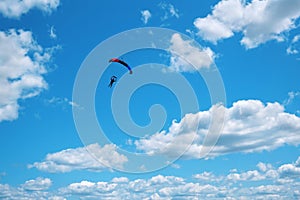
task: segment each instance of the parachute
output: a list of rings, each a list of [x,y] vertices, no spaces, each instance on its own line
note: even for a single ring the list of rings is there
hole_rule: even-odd
[[[126,67],[129,71],[130,74],[134,73],[132,71],[132,70],[128,64],[122,60],[121,60],[117,58],[113,58],[108,61],[110,62],[117,62],[121,64]]]

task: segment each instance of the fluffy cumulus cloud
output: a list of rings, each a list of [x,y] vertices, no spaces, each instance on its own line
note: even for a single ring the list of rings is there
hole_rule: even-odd
[[[256,169],[252,169],[247,171],[240,171],[235,168],[224,174],[216,174],[204,171],[187,179],[178,176],[158,175],[148,178],[142,178],[130,180],[126,177],[116,177],[109,181],[95,181],[84,180],[72,183],[50,191],[49,188],[52,182],[49,178],[39,178],[27,181],[23,184],[16,188],[10,186],[6,184],[0,184],[0,198],[9,199],[60,199],[105,199],[198,199],[279,199],[300,199],[299,181],[300,175],[299,171],[300,163],[300,156],[296,162],[283,164],[276,167],[268,163],[258,162]]]
[[[199,174],[195,174],[193,177],[203,183],[209,183],[215,185],[225,185],[225,189],[223,194],[224,198],[233,199],[237,198],[246,199],[295,199],[299,198],[299,190],[297,189],[299,186],[299,180],[300,176],[297,170],[299,170],[298,163],[300,158],[294,163],[284,164],[278,167],[275,167],[270,164],[261,162],[257,164],[257,169],[245,171],[240,172],[236,169],[231,170],[231,172],[225,175],[216,175],[210,172],[204,172]],[[287,186],[287,182],[289,185]]]
[[[197,46],[193,44],[193,41],[189,40],[185,40],[178,34],[174,34],[171,39],[170,41],[171,45],[170,45],[169,49],[172,55],[171,54],[170,65],[170,70],[180,72],[190,72],[204,68],[208,68],[213,64],[215,56],[214,52],[209,48],[202,48]]]
[[[49,189],[52,184],[52,180],[48,178],[46,178],[38,177],[38,178],[26,181],[25,183],[17,187],[13,187],[7,184],[0,184],[0,198],[3,199],[22,199],[26,200],[33,199],[43,199],[58,200],[62,200],[67,199],[59,195],[60,196],[51,193],[50,191],[49,193]]]
[[[47,155],[44,161],[40,162],[36,162],[33,164],[29,165],[29,169],[34,167],[40,170],[53,173],[64,172],[69,172],[73,170],[82,170],[97,171],[101,171],[108,168],[112,168],[116,167],[121,168],[128,159],[123,155],[119,154],[116,150],[116,146],[111,144],[112,145],[106,145],[102,147],[98,144],[89,144],[86,148],[82,147],[71,149],[62,150],[62,151],[50,154]]]
[[[25,190],[33,191],[37,191],[46,190],[52,185],[52,183],[51,179],[47,178],[38,177],[38,178],[26,181],[22,186]]]
[[[116,183],[113,180],[108,182],[96,182],[82,181],[77,183],[73,183],[66,187],[61,189],[61,194],[71,196],[82,195],[82,198],[103,199],[157,199],[175,197],[177,192],[179,197],[181,192],[185,192],[194,186],[190,185],[184,186],[185,182],[183,178],[172,176],[166,176],[158,175],[147,179],[138,179],[130,181]],[[175,192],[176,188],[178,190]]]
[[[277,170],[273,169],[273,167],[269,164],[259,163],[258,166],[259,170],[251,170],[243,172],[233,172],[229,174],[225,177],[222,178],[225,179],[225,180],[237,183],[238,182],[247,182],[251,181],[252,182],[256,181],[274,180],[279,178],[279,174]],[[260,168],[264,167],[265,169],[263,170]],[[259,166],[259,165],[263,165],[264,166]],[[268,166],[268,167],[266,166],[267,164]]]
[[[240,42],[247,48],[254,48],[261,44],[271,40],[284,41],[283,33],[295,28],[296,28],[295,22],[300,16],[300,0],[279,0],[275,1],[265,0],[253,0],[249,2],[240,0],[222,0],[213,7],[212,13],[203,18],[199,18],[195,19],[194,24],[199,31],[198,34],[204,39],[215,43],[222,39],[228,38],[239,32],[243,34],[243,37]]]
[[[0,3],[0,14],[1,12],[3,16],[10,18],[17,18],[26,13],[31,9],[35,8],[41,10],[45,12],[50,12],[55,9],[59,6],[60,0],[1,0]]]
[[[142,16],[141,19],[144,24],[147,24],[149,19],[151,18],[151,12],[148,10],[142,10],[141,13]]]
[[[0,47],[1,45],[0,59],[0,122],[4,120],[13,120],[18,118],[19,100],[33,97],[37,95],[48,87],[43,75],[47,73],[47,66],[51,60],[51,57],[53,52],[53,48],[43,48],[34,40],[31,32],[29,31],[11,29],[10,31],[4,32],[0,31]]]
[[[88,194],[89,196],[93,198],[98,197],[114,197],[113,192],[116,188],[117,184],[116,183],[98,182],[97,183],[86,181],[82,181],[78,183],[73,183],[68,186],[67,188],[63,189],[62,188],[63,194],[71,194],[84,195]]]
[[[300,178],[300,156],[295,163],[289,164],[285,164],[279,167],[278,171],[279,171],[281,178],[294,179]]]
[[[183,117],[180,122],[174,121],[167,131],[162,131],[143,139],[134,142],[137,148],[151,155],[160,154],[172,157],[177,156],[188,147],[187,151],[183,154],[185,158],[202,158],[202,149],[212,149],[205,157],[214,157],[235,152],[250,153],[254,152],[269,151],[285,145],[300,145],[300,118],[293,114],[286,113],[283,106],[278,103],[269,103],[265,104],[258,100],[242,100],[235,102],[229,109],[219,105],[217,112],[221,111],[225,111],[224,127],[216,144],[213,144],[208,141],[204,143],[204,139],[206,138],[211,122],[214,106],[209,111],[203,111],[193,114],[188,114]],[[190,140],[194,137],[194,141]]]

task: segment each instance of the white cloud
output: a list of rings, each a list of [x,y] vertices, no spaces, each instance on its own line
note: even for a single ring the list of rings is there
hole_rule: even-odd
[[[142,15],[141,19],[145,25],[146,24],[147,24],[149,19],[151,18],[151,12],[148,10],[145,10],[141,11],[141,15]]]
[[[20,185],[19,187],[13,187],[7,184],[0,184],[0,198],[3,199],[20,199],[24,200],[39,199],[60,200],[64,200],[67,199],[62,196],[53,194],[48,191],[49,187],[53,184],[52,183],[51,179],[38,177],[38,178],[26,181],[25,183]]]
[[[192,72],[198,70],[202,68],[209,68],[213,63],[215,56],[214,52],[209,48],[205,48],[201,49],[200,48],[193,45],[192,41],[188,40],[183,40],[181,36],[178,34],[173,34],[171,40],[170,39],[171,44],[169,48],[170,51],[172,55],[171,54],[170,65],[171,65],[169,69],[172,71],[183,72]]]
[[[263,163],[261,162],[260,161],[257,165],[258,169],[260,170],[258,171],[265,172],[270,169],[272,169],[272,165]]]
[[[296,92],[292,91],[288,93],[288,99],[286,99],[283,103],[284,105],[288,105],[292,103],[296,97],[300,96],[300,92]]]
[[[171,4],[169,4],[168,7],[169,7],[169,11],[172,17],[173,16],[177,18],[179,18],[179,13],[177,9]]]
[[[278,170],[280,174],[281,177],[284,178],[300,178],[300,167],[294,164],[285,164],[281,166],[280,166]],[[300,156],[298,159],[299,160]]]
[[[50,30],[50,38],[55,39],[57,38],[56,31],[53,25],[52,27],[51,25]]]
[[[263,163],[261,162],[257,164],[258,170],[250,170],[242,172],[238,172],[238,170],[231,170],[230,174],[224,175],[216,175],[210,172],[204,172],[200,174],[195,174],[194,177],[201,182],[208,182],[214,185],[219,185],[220,182],[227,185],[226,192],[226,197],[230,196],[233,198],[239,196],[239,197],[243,196],[247,199],[257,199],[253,197],[258,197],[263,194],[266,195],[271,195],[267,197],[273,199],[274,195],[278,195],[275,199],[280,199],[286,195],[287,191],[292,195],[294,188],[300,187],[298,181],[300,176],[299,169],[296,165],[300,158],[293,164],[284,164],[276,168],[269,164]],[[235,190],[235,195],[231,196],[230,193]],[[286,183],[290,183],[287,188]],[[242,183],[246,183],[245,185]]]
[[[201,196],[205,198],[210,196],[208,194],[214,195],[212,196],[217,197],[216,195],[220,192],[219,188],[215,186],[208,184],[204,184],[204,185],[197,183],[187,183],[183,185],[182,185],[179,187],[165,187],[159,190],[159,194],[160,193],[162,197],[171,197],[176,196],[180,197],[180,196],[184,197],[186,196],[201,197]]]
[[[234,182],[239,181],[254,181],[265,180],[265,176],[261,175],[257,170],[252,170],[250,171],[249,171],[241,173],[232,173],[227,176],[227,179],[229,180],[236,181]]]
[[[116,178],[109,182],[98,182],[82,181],[77,183],[73,183],[64,188],[60,189],[62,195],[67,195],[73,197],[80,195],[84,199],[139,199],[147,199],[156,198],[160,199],[162,195],[165,196],[160,189],[167,187],[176,187],[183,186],[185,183],[183,178],[172,176],[166,176],[158,175],[147,179],[138,179],[130,181],[126,178]]]
[[[194,24],[199,30],[198,34],[203,38],[212,42],[216,45],[217,41],[223,38],[228,38],[234,35],[231,29],[227,27],[227,26],[216,19],[215,19],[210,15],[205,18],[199,18],[195,20]]]
[[[68,199],[62,196],[55,195],[51,196],[50,197],[48,194],[47,199],[52,200],[66,200]]]
[[[284,112],[284,107],[278,103],[267,103],[265,106],[260,100],[242,100],[234,103],[230,108],[219,107],[225,110],[226,115],[223,130],[217,143],[213,146],[209,146],[210,144],[203,145],[203,141],[208,131],[210,124],[213,106],[209,111],[203,111],[193,114],[188,114],[183,117],[180,122],[174,121],[167,131],[159,132],[146,138],[135,141],[135,144],[138,149],[152,155],[157,154],[165,155],[171,157],[185,151],[185,147],[189,147],[183,156],[186,158],[202,158],[201,152],[202,148],[213,148],[207,157],[214,157],[235,152],[246,153],[260,152],[265,150],[269,151],[285,145],[300,145],[300,118],[292,114]],[[191,138],[196,138],[190,146]]]
[[[161,21],[162,19],[163,21],[168,19],[172,17],[180,18],[179,17],[179,13],[178,9],[175,8],[172,4],[163,2],[164,3],[160,3],[158,6],[165,12],[163,17],[161,17]]]
[[[219,182],[225,179],[223,178],[225,177],[219,176],[214,175],[212,172],[206,172],[205,170],[205,172],[198,174],[196,174],[192,177],[194,178],[198,180],[198,181],[205,182]]]
[[[31,168],[35,167],[40,170],[53,173],[64,172],[69,172],[73,170],[82,170],[97,171],[101,171],[108,168],[112,168],[116,167],[121,168],[125,162],[129,160],[123,155],[119,154],[116,150],[116,145],[110,144],[112,145],[106,145],[101,147],[97,144],[89,144],[86,148],[82,147],[74,149],[68,149],[55,153],[49,154],[46,156],[45,161],[40,162],[36,162],[28,167]]]
[[[26,181],[22,186],[25,190],[34,191],[38,191],[45,190],[50,189],[48,188],[52,185],[52,181],[48,178],[46,178],[38,177],[38,178]]]
[[[292,41],[292,43],[295,43],[299,41],[300,39],[300,34],[299,34],[295,36],[294,37]]]
[[[137,179],[119,183],[111,181],[112,182],[101,182],[102,187],[100,188],[96,185],[100,184],[96,182],[83,181],[78,183],[74,183],[63,189],[64,193],[74,197],[78,195],[84,194],[87,199],[90,198],[112,199],[117,197],[121,199],[171,199],[175,198],[182,199],[252,199],[261,199],[263,194],[264,199],[277,199],[290,198],[299,195],[299,190],[295,189],[299,187],[299,183],[297,177],[288,177],[293,178],[294,182],[291,182],[287,185],[278,181],[281,179],[280,175],[280,171],[283,165],[275,168],[271,165],[260,162],[257,166],[263,167],[264,165],[265,171],[255,170],[251,170],[243,172],[237,172],[221,175],[217,175],[211,172],[205,172],[193,175],[193,180],[186,180],[180,177],[159,175],[146,179]],[[110,191],[112,187],[114,192]],[[111,195],[107,195],[109,191]]]
[[[29,31],[11,29],[7,32],[0,31],[0,47],[1,45],[0,59],[0,122],[4,120],[13,120],[18,118],[18,111],[20,106],[18,102],[19,100],[33,97],[37,95],[48,87],[43,75],[47,73],[47,65],[51,61],[51,57],[53,53],[53,49],[44,49],[34,40],[31,32]]]
[[[300,112],[299,107],[300,109],[299,105],[300,99],[300,92],[298,91],[292,91],[288,93],[288,98],[283,101],[283,105],[288,109],[293,111],[291,112],[298,114],[299,117]]]
[[[82,107],[78,104],[77,103],[72,101],[65,97],[64,98],[58,97],[53,97],[50,99],[46,99],[45,102],[47,105],[60,106],[64,109],[69,106],[74,107],[81,108],[82,110]]]
[[[250,2],[239,0],[223,0],[215,5],[211,14],[204,18],[199,18],[195,19],[194,24],[199,31],[198,34],[206,40],[216,43],[217,41],[231,37],[236,33],[242,32],[243,36],[241,43],[247,48],[254,48],[270,40],[284,41],[283,33],[295,28],[295,20],[300,17],[300,0],[280,0],[276,1],[262,0],[253,0]]]
[[[286,51],[287,53],[287,54],[291,55],[292,54],[298,54],[298,50],[294,48],[291,46],[289,46]]]
[[[103,196],[111,196],[111,194],[116,187],[117,185],[116,183],[98,182],[97,183],[86,181],[82,181],[79,183],[74,183],[70,184],[67,188],[63,190],[64,192],[62,193],[67,194],[75,194],[80,195],[82,194],[86,196],[95,196],[95,197],[98,196],[98,197]]]
[[[226,178],[227,181],[232,181],[236,182],[247,181],[259,182],[260,181],[271,180],[277,183],[278,182],[282,182],[282,179],[291,179],[298,178],[291,175],[293,174],[288,174],[284,175],[284,169],[290,168],[288,167],[291,166],[295,167],[295,165],[293,164],[286,164],[282,165],[276,169],[270,164],[266,164],[261,162],[257,164],[258,170],[251,170],[243,172],[234,172],[227,175]]]
[[[27,181],[16,188],[6,184],[0,184],[0,198],[9,199],[51,199],[55,200],[68,199],[134,199],[132,200],[144,199],[229,199],[298,199],[300,194],[299,189],[300,184],[299,179],[300,175],[298,171],[299,169],[300,156],[296,162],[283,164],[277,167],[272,166],[271,164],[260,162],[257,165],[257,169],[249,169],[248,171],[232,170],[228,173],[220,174],[216,174],[212,172],[203,172],[199,174],[194,174],[191,180],[189,177],[183,178],[178,176],[158,175],[147,178],[142,178],[130,180],[126,177],[116,177],[109,181],[94,181],[84,180],[77,182],[70,183],[70,184],[50,191],[49,188],[52,182],[49,178],[38,178]]]
[[[35,8],[49,13],[50,12],[58,7],[60,3],[60,0],[1,0],[0,3],[0,14],[1,12],[3,16],[10,18],[17,18],[24,14],[25,14],[30,10]]]
[[[117,177],[113,178],[111,182],[116,183],[125,183],[129,182],[129,179],[126,177]]]
[[[0,197],[3,198],[8,198],[10,195],[11,187],[7,184],[0,184]]]
[[[295,36],[294,36],[289,46],[286,51],[287,51],[287,54],[298,54],[299,52],[299,45],[298,47],[300,39],[300,34],[299,34]]]
[[[280,193],[284,190],[284,186],[282,185],[260,185],[262,186],[252,187],[248,188],[253,192],[251,192],[253,196],[256,195],[261,196],[263,195],[265,199],[282,199]]]

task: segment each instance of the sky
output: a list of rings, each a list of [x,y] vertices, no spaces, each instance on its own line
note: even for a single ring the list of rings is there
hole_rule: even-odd
[[[300,199],[300,27],[300,0],[260,0],[162,1],[123,1],[17,0],[1,0],[0,8],[0,199],[229,199]],[[128,63],[132,69],[132,74],[121,64],[107,62],[111,57],[117,57]],[[112,75],[118,78],[110,89],[108,84]]]

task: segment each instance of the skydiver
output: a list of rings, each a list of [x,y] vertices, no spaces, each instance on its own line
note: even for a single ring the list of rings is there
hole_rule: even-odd
[[[109,87],[111,88],[113,84],[113,83],[117,81],[117,77],[116,76],[113,76],[110,78],[110,82],[108,86]]]

